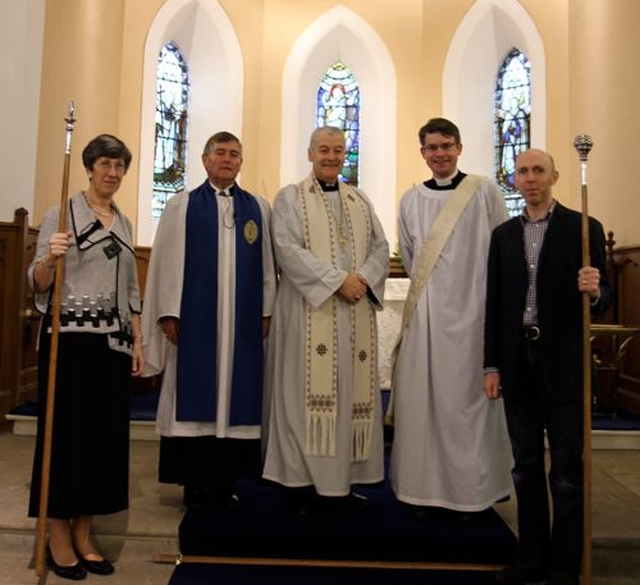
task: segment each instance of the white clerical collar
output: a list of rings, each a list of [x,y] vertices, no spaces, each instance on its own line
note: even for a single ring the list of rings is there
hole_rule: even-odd
[[[458,170],[456,169],[452,175],[446,178],[438,178],[434,176],[433,178],[438,186],[447,186],[451,185],[453,180],[456,176],[458,174]]]
[[[222,189],[217,186],[210,181],[209,182],[209,183],[212,188],[216,194],[216,195],[223,196],[231,196],[231,189],[233,185],[230,185],[229,187]]]

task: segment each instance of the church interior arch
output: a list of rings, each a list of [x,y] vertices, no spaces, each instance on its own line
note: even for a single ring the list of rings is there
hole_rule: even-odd
[[[532,84],[531,145],[545,149],[546,139],[546,63],[542,39],[532,19],[517,0],[477,0],[460,23],[449,47],[443,73],[443,93],[444,115],[455,121],[461,129],[464,147],[463,164],[466,171],[491,176],[495,174],[493,155],[494,138],[493,115],[494,94],[497,74],[506,55],[515,47],[525,54],[531,63],[531,78]]]
[[[179,46],[188,66],[190,85],[188,116],[188,140],[186,170],[187,189],[192,189],[202,181],[204,176],[201,161],[202,149],[210,134],[222,128],[241,136],[244,80],[243,58],[235,31],[227,15],[217,0],[168,0],[159,11],[150,28],[145,45],[140,134],[140,170],[138,182],[138,245],[148,246],[152,244],[158,221],[151,218],[151,195],[153,187],[154,128],[157,60],[160,49],[169,41],[174,41]]]
[[[395,165],[388,163],[396,159],[396,104],[396,79],[395,70],[389,51],[375,30],[359,16],[342,6],[336,6],[325,13],[307,27],[298,38],[287,59],[283,72],[280,183],[284,185],[301,180],[310,171],[307,156],[308,141],[315,123],[315,102],[318,85],[327,69],[337,61],[343,62],[356,76],[361,92],[360,186],[371,199],[382,222],[388,240],[394,243],[396,234],[394,197],[396,182]]]

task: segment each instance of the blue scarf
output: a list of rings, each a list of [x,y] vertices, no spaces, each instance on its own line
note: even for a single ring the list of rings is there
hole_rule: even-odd
[[[201,186],[190,192],[186,216],[185,237],[185,263],[180,318],[180,336],[177,361],[177,389],[176,420],[181,421],[195,421],[210,422],[216,420],[218,375],[216,364],[217,347],[218,263],[218,208],[215,192],[206,180]],[[259,205],[253,196],[234,185],[231,191],[234,198],[236,259],[235,312],[235,327],[229,425],[260,425],[262,401],[263,352],[262,331],[263,275],[262,256],[262,218]],[[253,239],[246,236],[252,226],[257,226],[257,237]]]

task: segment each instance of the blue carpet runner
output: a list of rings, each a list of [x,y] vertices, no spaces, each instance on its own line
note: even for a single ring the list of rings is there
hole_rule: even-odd
[[[358,487],[355,491],[369,498],[369,508],[358,510],[328,506],[300,517],[290,508],[288,498],[282,487],[251,480],[238,483],[240,503],[237,509],[215,508],[187,511],[179,527],[180,550],[184,556],[267,557],[298,559],[362,560],[490,564],[503,564],[511,562],[515,549],[515,537],[496,512],[490,509],[462,519],[448,514],[435,514],[422,519],[416,518],[414,511],[396,500],[387,482],[379,487]]]
[[[186,512],[179,528],[180,550],[185,557],[199,557],[176,567],[168,585],[355,585],[491,585],[493,572],[486,570],[470,570],[468,564],[485,566],[507,564],[513,561],[516,542],[514,535],[495,511],[491,509],[465,518],[437,511],[422,518],[416,518],[415,510],[398,502],[393,495],[387,481],[376,487],[358,487],[355,491],[369,498],[369,507],[357,510],[332,506],[317,507],[307,516],[300,516],[291,509],[287,495],[281,487],[269,483],[247,480],[239,484],[240,506],[236,509],[205,509]],[[454,565],[456,570],[395,569],[363,567],[361,563],[366,561],[381,564],[427,562]],[[267,564],[269,559],[310,560],[321,564],[326,561],[359,562],[358,567],[304,566],[275,566]],[[233,557],[238,564],[217,564],[203,561],[202,557]],[[251,557],[261,559],[265,564],[252,564]]]

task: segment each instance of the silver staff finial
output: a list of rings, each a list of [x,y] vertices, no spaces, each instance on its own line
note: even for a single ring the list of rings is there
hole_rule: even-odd
[[[581,161],[586,162],[588,154],[593,146],[593,141],[591,137],[587,135],[579,135],[575,137],[573,145],[578,152]]]
[[[74,116],[75,109],[74,102],[70,101],[68,104],[68,111],[67,116],[65,119],[66,123],[65,127],[66,131],[66,136],[65,153],[70,155],[71,149],[71,135],[74,129],[74,125],[76,120]]]

